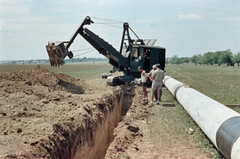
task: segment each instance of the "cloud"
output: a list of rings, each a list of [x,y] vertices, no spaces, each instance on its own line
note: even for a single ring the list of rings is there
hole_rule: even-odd
[[[50,11],[55,12],[60,12],[58,13],[62,12],[63,13],[70,12],[70,11],[64,8],[63,9],[57,8],[50,8]]]
[[[31,5],[27,5],[21,2],[22,1],[8,0],[6,1],[0,0],[0,4],[1,16],[6,15],[13,15],[26,14],[30,13],[30,11]]]
[[[7,23],[2,19],[0,19],[0,31],[1,31],[3,27],[7,25]]]
[[[202,19],[204,18],[200,15],[192,14],[187,14],[185,15],[179,15],[178,18],[180,20],[195,20]]]
[[[240,21],[240,17],[232,17],[228,16],[230,17],[225,17],[221,18],[221,20],[228,21],[232,21],[235,22],[233,21],[238,22]]]
[[[195,2],[195,6],[199,7],[203,5],[201,2],[197,2],[196,4]]]

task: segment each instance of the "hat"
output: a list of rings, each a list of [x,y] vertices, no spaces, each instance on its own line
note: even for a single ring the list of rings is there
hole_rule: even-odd
[[[155,63],[152,67],[154,70],[156,68],[156,64]]]
[[[157,68],[161,68],[161,65],[159,64],[156,65]]]

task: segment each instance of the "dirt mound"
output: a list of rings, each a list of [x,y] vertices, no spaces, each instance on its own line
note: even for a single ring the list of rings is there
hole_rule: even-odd
[[[55,91],[63,91],[70,92],[76,94],[80,94],[84,93],[86,88],[91,87],[82,80],[73,78],[67,75],[63,74],[55,74],[43,68],[42,69],[39,65],[32,70],[28,70],[17,73],[0,73],[0,88],[5,92],[10,93],[19,92],[23,92],[30,95],[34,93],[36,90],[36,86],[42,86],[48,88],[49,93],[50,92]]]
[[[85,156],[85,158],[103,157],[107,148],[112,139],[113,130],[121,118],[121,114],[125,114],[128,109],[127,106],[130,107],[134,94],[131,89],[122,87],[107,87],[106,84],[101,86],[90,86],[85,81],[68,76],[64,74],[56,74],[38,66],[32,70],[28,70],[16,73],[0,73],[0,158],[73,158],[73,156]]]
[[[99,158],[103,157],[108,146],[112,139],[113,130],[121,118],[121,114],[124,114],[129,109],[126,107],[131,105],[134,92],[132,88],[118,87],[100,87],[90,86],[80,79],[76,79],[64,74],[55,74],[38,66],[32,70],[15,73],[0,73],[0,120],[2,121],[0,124],[0,158],[6,158],[10,159],[17,158],[71,158],[81,156],[80,158]]]
[[[52,73],[48,70],[43,68],[38,65],[39,66],[37,66],[31,71],[38,74],[47,73]]]
[[[33,70],[28,70],[16,73],[0,73],[0,120],[2,121],[0,124],[0,158],[6,154],[10,154],[12,152],[16,152],[15,155],[28,150],[35,142],[48,138],[48,134],[52,134],[53,130],[52,124],[56,124],[61,118],[68,117],[72,112],[73,107],[78,107],[78,100],[80,103],[80,98],[73,95],[79,95],[88,94],[90,86],[82,80],[73,78],[67,75],[53,73],[37,65]]]

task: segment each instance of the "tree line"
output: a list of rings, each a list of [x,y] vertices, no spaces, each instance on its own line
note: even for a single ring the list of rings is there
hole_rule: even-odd
[[[4,61],[0,61],[0,64],[7,64],[11,65],[12,63],[12,65],[19,64],[46,64],[50,63],[49,59],[34,59],[36,60],[30,59],[32,60],[16,60],[10,61],[12,60]],[[78,58],[66,59],[65,60],[64,59],[65,63],[70,63],[85,62],[103,61],[107,61],[109,59],[103,58],[94,58],[90,57],[86,58],[88,57],[84,57],[82,58]]]
[[[84,58],[79,58],[65,59],[66,64],[67,63],[82,62],[87,62],[92,61],[90,62],[95,61],[106,61],[109,59],[103,58],[94,58],[90,57],[86,58],[88,57],[82,57]]]
[[[191,57],[179,57],[176,55],[174,55],[171,59],[167,59],[165,63],[178,64],[176,65],[186,63],[188,64],[190,62],[194,63],[195,65],[199,64],[200,65],[211,65],[216,64],[219,66],[225,64],[227,64],[227,66],[234,66],[235,63],[237,63],[239,68],[240,58],[240,52],[238,52],[235,54],[232,53],[230,49],[228,49],[224,51],[208,52],[203,54],[194,55]]]

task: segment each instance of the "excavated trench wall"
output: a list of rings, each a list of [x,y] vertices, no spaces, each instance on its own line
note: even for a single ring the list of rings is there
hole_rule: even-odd
[[[94,126],[89,134],[86,134],[88,139],[85,143],[79,144],[76,147],[76,151],[74,155],[73,156],[74,159],[85,158],[91,159],[99,158],[103,158],[105,155],[108,146],[111,142],[113,139],[113,134],[114,128],[116,128],[118,123],[121,119],[122,116],[125,115],[128,109],[131,105],[133,100],[133,95],[123,91],[120,92],[120,94],[115,94],[117,95],[110,97],[113,99],[107,99],[112,101],[111,106],[109,105],[111,108],[108,107],[106,113],[105,111],[105,116],[102,122],[96,122]]]
[[[113,139],[113,130],[117,127],[118,123],[128,110],[132,103],[135,95],[134,90],[132,86],[123,86],[112,94],[105,97],[102,102],[93,103],[93,106],[84,106],[85,113],[82,114],[73,118],[68,122],[60,123],[54,125],[54,130],[55,132],[50,139],[54,147],[52,150],[48,150],[49,154],[51,154],[51,158],[77,159],[82,158],[93,159],[100,158],[104,158],[107,148]],[[96,109],[102,111],[95,111]]]

